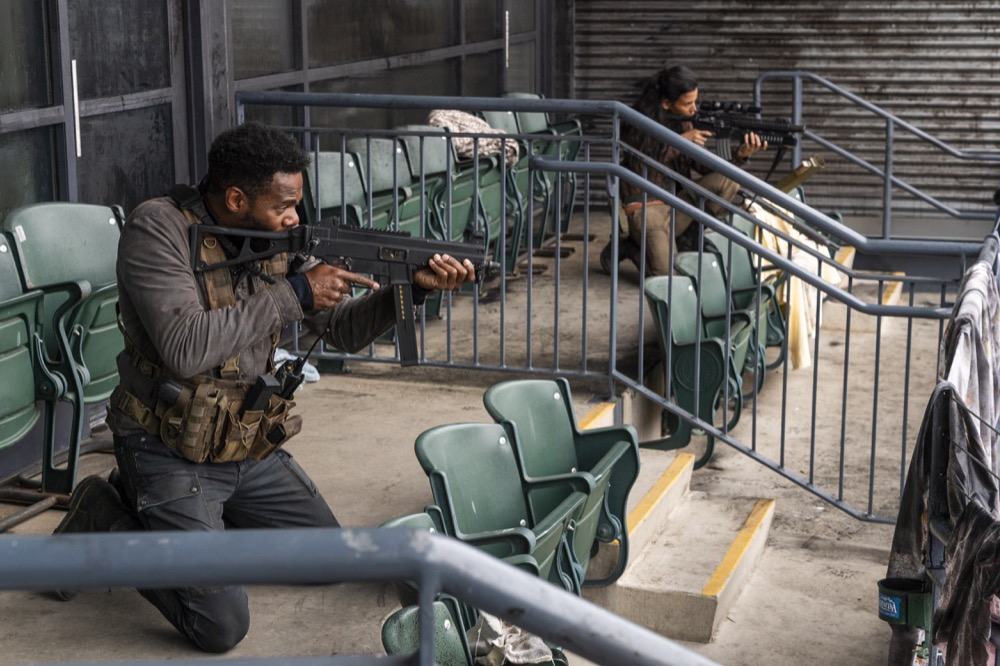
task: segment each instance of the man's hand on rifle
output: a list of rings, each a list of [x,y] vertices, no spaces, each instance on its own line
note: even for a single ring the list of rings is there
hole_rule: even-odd
[[[737,154],[741,160],[746,160],[756,153],[767,149],[768,145],[767,141],[762,141],[759,135],[755,133],[750,132],[744,135],[743,142],[740,147]]]
[[[467,259],[461,262],[447,254],[436,254],[430,260],[428,266],[416,271],[413,275],[414,284],[428,291],[435,290],[445,291],[458,289],[465,283],[474,281],[476,277],[473,263]]]
[[[375,289],[381,288],[379,283],[363,275],[351,272],[343,268],[324,263],[319,263],[305,273],[312,291],[314,308],[320,310],[332,308],[345,299],[353,286],[357,285]]]

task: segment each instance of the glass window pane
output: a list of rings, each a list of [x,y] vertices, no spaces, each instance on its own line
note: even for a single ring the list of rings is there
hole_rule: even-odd
[[[286,0],[230,0],[230,13],[232,24],[232,38],[234,77],[238,79],[290,71],[296,68],[293,5]]]
[[[0,134],[0,173],[5,174],[0,180],[0,219],[4,218],[11,210],[23,205],[45,201],[53,201],[57,199],[57,191],[55,175],[56,156],[55,151],[55,129],[51,127],[45,127],[30,130]]]
[[[450,59],[424,65],[385,71],[363,76],[320,82],[311,86],[312,92],[376,93],[381,94],[407,94],[458,96],[458,59]],[[385,129],[407,124],[426,124],[428,111],[399,109],[337,109],[316,107],[311,110],[312,124],[317,127],[364,128]]]
[[[80,99],[99,98],[164,88],[170,85],[169,39],[166,0],[136,2],[132,0],[68,0],[71,58],[77,59],[78,87]]]
[[[503,51],[496,51],[481,54],[466,56],[463,72],[464,84],[464,96],[496,97],[501,93],[500,86],[500,69],[503,65]]]
[[[515,34],[534,31],[536,24],[535,20],[536,14],[536,4],[537,0],[508,0],[508,5],[511,34]]]
[[[169,105],[162,105],[127,111],[81,118],[81,146],[82,158],[78,159],[78,198],[80,202],[107,205],[121,204],[126,213],[144,200],[164,194],[174,184],[174,162],[172,124]]]
[[[498,8],[501,4],[493,0],[464,0],[466,43],[474,43],[502,37],[502,27],[498,17]]]
[[[511,44],[510,51],[509,68],[507,72],[506,92],[536,92],[536,80],[535,45],[533,41],[519,44]]]
[[[0,57],[0,112],[49,106],[53,104],[52,92],[47,3],[31,0],[5,1],[7,20],[0,22],[0,43],[2,50]]]
[[[309,67],[319,67],[377,57],[384,57],[451,46],[457,43],[453,19],[454,0],[310,0],[307,9],[307,19],[309,47]]]

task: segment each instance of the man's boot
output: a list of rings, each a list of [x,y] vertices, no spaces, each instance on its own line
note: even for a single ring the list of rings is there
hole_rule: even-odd
[[[123,503],[118,491],[112,484],[99,476],[95,475],[83,479],[72,492],[66,514],[52,534],[61,534],[116,531],[126,529],[135,529],[139,523]],[[53,595],[60,600],[69,601],[76,596],[78,590],[53,590]]]
[[[639,266],[640,248],[629,236],[620,236],[619,241],[617,262],[612,263],[612,249],[613,241],[609,240],[608,244],[602,249],[599,259],[601,268],[606,274],[610,275],[614,267],[615,269],[622,260],[629,259],[638,267]]]

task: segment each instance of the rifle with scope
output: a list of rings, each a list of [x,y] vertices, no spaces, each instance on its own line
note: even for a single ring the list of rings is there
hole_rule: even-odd
[[[677,119],[691,122],[695,129],[711,131],[715,138],[716,153],[723,159],[731,161],[734,142],[737,150],[747,133],[754,133],[771,146],[777,146],[781,155],[789,147],[795,147],[798,142],[797,137],[803,133],[805,128],[801,125],[794,125],[789,118],[778,117],[769,119],[761,118],[761,107],[737,102],[705,101],[694,115]]]

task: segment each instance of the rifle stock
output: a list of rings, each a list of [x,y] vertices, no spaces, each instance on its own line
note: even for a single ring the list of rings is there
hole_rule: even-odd
[[[467,243],[413,237],[407,232],[360,228],[325,222],[311,226],[297,226],[283,232],[268,232],[198,224],[190,226],[192,267],[195,274],[220,268],[250,264],[285,252],[303,258],[310,255],[329,263],[342,263],[351,271],[387,278],[394,293],[397,338],[401,366],[416,365],[418,359],[411,286],[414,272],[426,266],[435,254],[448,254],[461,262],[467,259],[474,265],[477,283],[481,284],[487,274],[494,275],[500,265],[488,259],[485,239],[479,233]],[[198,250],[205,235],[226,237],[235,247],[234,256],[224,261],[211,264],[203,261]]]

